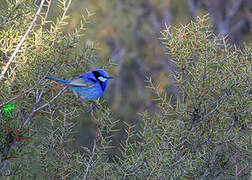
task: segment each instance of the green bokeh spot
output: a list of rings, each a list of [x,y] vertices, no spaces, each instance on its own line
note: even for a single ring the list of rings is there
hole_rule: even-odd
[[[4,113],[7,117],[11,117],[12,111],[12,110],[16,109],[15,104],[14,106],[14,102],[10,102],[12,103],[6,104],[7,105],[3,106],[3,108],[2,108]]]

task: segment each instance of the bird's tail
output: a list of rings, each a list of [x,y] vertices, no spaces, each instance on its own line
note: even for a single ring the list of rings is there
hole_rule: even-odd
[[[67,85],[71,82],[70,81],[57,78],[49,76],[45,76],[45,79],[48,79],[55,80],[55,81],[63,83]]]

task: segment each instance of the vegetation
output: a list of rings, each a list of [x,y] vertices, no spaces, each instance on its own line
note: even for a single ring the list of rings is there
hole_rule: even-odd
[[[68,12],[71,2],[67,0],[59,0],[59,16],[53,21],[47,20],[51,1],[42,0],[38,6],[34,6],[33,1],[25,0],[14,3],[6,0],[6,11],[1,11],[0,22],[0,70],[0,176],[4,179],[157,179],[251,179],[252,152],[251,143],[251,70],[252,46],[244,44],[241,48],[230,44],[227,37],[215,35],[208,16],[199,17],[186,25],[172,26],[167,27],[162,31],[160,40],[165,48],[167,59],[173,66],[170,76],[165,77],[173,82],[176,93],[169,94],[160,87],[158,82],[149,77],[147,81],[147,89],[153,91],[153,104],[157,105],[155,111],[138,112],[139,123],[129,123],[117,117],[103,98],[97,101],[83,104],[68,90],[57,83],[45,80],[44,76],[49,75],[69,79],[87,71],[94,67],[102,67],[113,72],[115,65],[100,59],[96,55],[96,46],[92,43],[82,43],[91,15],[90,11],[83,11],[83,15],[79,26],[70,33],[66,33],[64,29],[70,19]],[[76,136],[80,124],[88,119],[93,122],[95,130],[88,146],[80,149],[76,147]],[[120,128],[124,130],[122,139],[116,139],[118,133],[121,133]]]

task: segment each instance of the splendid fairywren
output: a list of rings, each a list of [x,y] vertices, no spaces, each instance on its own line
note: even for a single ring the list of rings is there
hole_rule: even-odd
[[[112,78],[112,77],[109,76],[105,70],[101,69],[96,69],[98,70],[91,71],[81,75],[79,77],[72,80],[66,80],[55,78],[56,77],[47,76],[44,78],[57,81],[63,83],[71,88],[76,96],[80,97],[83,100],[93,100],[97,99],[101,96],[102,96],[107,86],[108,80]]]

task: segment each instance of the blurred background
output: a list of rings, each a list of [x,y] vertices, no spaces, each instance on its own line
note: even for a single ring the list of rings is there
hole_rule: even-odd
[[[110,66],[104,68],[116,79],[110,81],[108,88],[103,97],[107,103],[112,109],[115,119],[119,119],[131,124],[137,124],[138,120],[138,113],[148,109],[150,112],[157,111],[153,100],[154,96],[152,92],[145,87],[149,84],[145,81],[150,77],[156,81],[159,85],[158,87],[160,92],[165,92],[169,95],[176,96],[177,90],[168,74],[174,69],[169,57],[165,55],[165,51],[159,39],[161,36],[160,31],[164,30],[165,26],[181,24],[185,25],[190,21],[194,20],[198,16],[209,14],[212,20],[216,34],[220,34],[224,36],[228,35],[230,43],[242,46],[244,42],[251,43],[252,37],[252,0],[95,0],[73,0],[71,5],[69,25],[65,29],[66,32],[71,32],[78,26],[82,15],[87,9],[89,13],[93,15],[86,34],[83,38],[83,44],[96,44],[96,51],[98,59],[98,64],[93,64],[90,69],[100,68],[105,62],[109,61]],[[88,114],[84,114],[80,116],[80,129],[77,129],[77,139],[78,143],[89,147],[95,135],[95,126],[89,118]],[[118,132],[114,139],[115,143],[119,142],[124,136],[123,127],[117,127],[122,130]],[[56,17],[58,13],[51,9],[50,19]],[[52,8],[58,4],[52,4]]]

